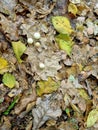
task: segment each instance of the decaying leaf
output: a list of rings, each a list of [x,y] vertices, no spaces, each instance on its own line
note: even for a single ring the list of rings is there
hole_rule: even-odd
[[[12,74],[8,73],[5,73],[3,76],[2,83],[3,81],[3,84],[10,88],[13,88],[14,87],[16,82],[15,78]]]
[[[8,61],[1,57],[0,58],[0,74],[1,74],[7,71],[8,69]]]
[[[70,119],[70,121],[62,122],[61,123],[59,127],[58,126],[58,130],[78,130],[78,123],[75,119],[71,118],[73,119]]]
[[[7,15],[13,15],[14,13],[13,9],[14,11],[14,8],[16,5],[17,4],[17,0],[8,0],[10,1],[6,0],[1,0],[0,3],[0,12],[1,12]],[[13,13],[12,12],[13,10]]]
[[[87,118],[87,127],[89,127],[93,126],[96,122],[97,120],[98,122],[98,108],[95,109],[92,110],[92,112],[91,110]]]
[[[87,93],[84,89],[78,89],[80,96],[86,100],[89,100],[90,98]]]
[[[38,80],[37,86],[38,84],[37,92],[38,96],[41,96],[43,94],[51,93],[57,90],[60,85],[60,83],[55,81],[51,78],[49,77],[47,81],[41,81],[43,80],[39,81]]]
[[[0,126],[0,130],[10,130],[11,128],[11,123],[8,117],[6,116],[3,117],[3,122],[5,122],[1,125]]]
[[[31,65],[31,72],[35,73],[36,74],[34,78],[37,80],[38,79],[47,80],[48,77],[53,77],[57,74],[57,70],[61,69],[61,64],[60,66],[59,62],[61,59],[61,52],[57,53],[59,52],[53,52],[53,51],[49,49],[50,50],[45,50],[39,53],[40,52],[36,51],[36,49],[32,47],[33,48],[29,47],[28,47],[25,53],[28,55],[27,62],[29,62]],[[44,63],[45,67],[44,69],[40,69],[39,65],[40,61],[42,63]]]
[[[21,98],[21,99],[17,105],[15,107],[15,114],[20,114],[20,112],[26,108],[29,103],[35,101],[36,99],[36,95],[35,86],[33,86],[31,93],[28,95],[26,95],[24,94]],[[23,96],[25,95],[25,97]],[[28,91],[29,91],[29,90],[28,89]]]
[[[60,107],[59,104],[59,99],[57,93],[56,95],[52,96],[54,95],[48,95],[42,100],[41,98],[37,98],[36,107],[37,108],[33,108],[32,113],[34,117],[33,124],[33,130],[36,130],[40,127],[47,121],[50,119],[56,119],[54,120],[58,119],[56,118],[60,116],[62,112]]]
[[[68,12],[74,14],[72,15],[76,15],[78,11],[77,6],[74,4],[70,3],[68,6]]]
[[[0,22],[1,28],[5,35],[7,39],[11,40],[15,40],[14,41],[19,39],[18,35],[18,31],[16,23],[12,22],[12,21],[7,19],[4,15],[0,14]]]
[[[26,49],[26,46],[20,41],[16,42],[12,42],[12,44],[13,50],[19,63],[21,63],[23,60],[22,61],[21,57]]]
[[[52,21],[53,25],[57,32],[58,32],[62,34],[70,34],[74,31],[72,29],[69,21],[68,18],[67,18],[63,16],[54,16],[52,19]]]

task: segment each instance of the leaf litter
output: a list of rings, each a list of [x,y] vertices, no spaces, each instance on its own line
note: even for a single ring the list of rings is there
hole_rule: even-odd
[[[46,0],[30,0],[12,0],[8,1],[4,0],[0,2],[0,130],[6,129],[8,130],[12,129],[13,130],[17,129],[22,130],[22,129],[33,130],[62,130],[69,129],[76,130],[97,130],[98,128],[98,84],[98,26],[98,22],[97,18],[98,14],[98,9],[97,0],[88,1],[74,0],[52,0],[54,1]],[[33,40],[32,44],[28,44],[28,39]],[[34,34],[38,34],[36,38]]]

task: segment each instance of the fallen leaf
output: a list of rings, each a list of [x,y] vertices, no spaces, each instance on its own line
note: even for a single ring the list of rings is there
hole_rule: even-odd
[[[11,124],[10,119],[6,116],[4,116],[3,119],[3,125],[1,122],[0,129],[1,130],[10,130],[11,128]]]
[[[26,46],[20,41],[16,41],[18,42],[12,42],[12,44],[13,50],[19,63],[23,62],[23,59],[22,61],[21,57],[26,49]]]
[[[68,55],[70,55],[72,50],[72,49],[66,41],[60,39],[58,43],[59,43],[59,45],[60,49],[64,50]]]
[[[76,119],[72,118],[68,121],[63,122],[65,121],[63,121],[61,122],[58,128],[58,130],[78,130],[78,121]]]
[[[10,88],[13,88],[14,87],[16,82],[15,78],[12,74],[8,73],[5,73],[3,76],[2,83],[3,81],[3,84]]]
[[[60,106],[59,107],[59,102],[60,102],[57,94],[55,95],[48,95],[45,97],[43,98],[45,99],[37,98],[36,106],[37,107],[32,109],[32,113],[34,118],[33,123],[33,129],[31,130],[36,130],[42,126],[45,122],[51,119],[57,120],[57,116],[58,117],[60,116],[62,112]]]
[[[98,108],[91,110],[87,118],[87,127],[92,127],[98,120]]]
[[[31,92],[29,91],[31,90],[26,91],[28,92],[28,91],[31,93],[29,94],[30,95],[26,95],[25,96],[26,92],[24,93],[19,102],[15,107],[14,112],[16,114],[20,114],[20,112],[26,108],[29,103],[35,101],[36,99],[36,95],[35,86],[32,86],[32,91]],[[21,114],[21,116],[22,116],[22,115]]]
[[[40,96],[44,94],[51,93],[57,90],[60,85],[60,83],[55,81],[51,78],[49,77],[47,81],[43,81],[43,80],[38,81],[37,86],[38,84],[37,91],[37,95]]]
[[[60,34],[56,37],[56,41],[59,45],[60,49],[64,50],[68,55],[70,55],[72,50],[73,42],[69,35],[64,34]]]
[[[70,34],[74,31],[72,29],[69,21],[68,18],[67,18],[63,16],[54,16],[52,19],[52,21],[53,25],[57,32],[58,32],[62,34]]]
[[[19,39],[18,34],[18,32],[17,23],[13,22],[12,21],[7,19],[7,17],[6,17],[0,13],[0,22],[1,28],[6,38],[6,39],[10,40],[14,40],[15,41]]]
[[[76,16],[76,15],[78,11],[77,6],[74,4],[70,3],[68,6],[68,12],[71,13]]]
[[[0,74],[4,73],[7,69],[8,71],[8,64],[7,60],[3,59],[5,58],[0,57]]]
[[[74,64],[70,67],[66,68],[66,72],[68,76],[72,75],[76,76],[77,75],[81,72],[83,67],[82,66],[81,64]]]
[[[0,1],[0,12],[2,12],[3,14],[5,14],[5,15],[11,15],[11,16],[14,15],[15,12],[13,10],[14,10],[15,7],[17,3],[17,0],[14,0],[12,1],[12,0],[9,0],[9,1],[8,0],[2,0]],[[13,12],[12,12],[13,11]]]
[[[48,51],[48,49],[43,51],[39,53],[40,52],[36,51],[36,49],[32,47],[33,48],[29,47],[28,47],[25,53],[29,56],[28,57],[26,61],[30,63],[31,67],[31,72],[35,73],[36,75],[35,74],[34,79],[38,80],[42,79],[43,80],[47,80],[48,77],[52,77],[56,76],[58,70],[61,69],[62,66],[59,64],[59,62],[61,59],[61,52],[53,52],[50,48]],[[40,69],[39,65],[40,61],[42,63],[44,63],[45,67],[44,69]]]
[[[86,100],[90,100],[90,98],[87,93],[84,89],[78,89],[79,93],[79,94],[82,98]]]

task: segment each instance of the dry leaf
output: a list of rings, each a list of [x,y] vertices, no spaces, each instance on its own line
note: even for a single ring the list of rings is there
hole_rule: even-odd
[[[28,47],[25,53],[28,55],[27,62],[29,62],[31,65],[31,72],[35,73],[36,74],[35,77],[36,80],[42,79],[43,80],[47,80],[48,77],[52,77],[56,76],[57,72],[57,70],[61,69],[61,64],[60,66],[59,62],[61,59],[61,52],[53,52],[53,51],[49,49],[50,50],[43,50],[43,51],[39,53],[35,48]],[[39,65],[40,61],[42,63],[44,63],[45,67],[44,69],[40,69]]]
[[[1,28],[7,38],[7,39],[16,41],[17,40],[19,39],[18,35],[18,31],[16,23],[12,22],[12,21],[7,19],[4,15],[0,14],[0,20]]]
[[[42,100],[41,98],[37,98],[37,103],[36,101],[37,105],[36,103],[36,108],[33,108],[32,113],[34,118],[33,123],[33,130],[36,130],[44,124],[44,123],[50,119],[52,119],[56,120],[58,116],[59,117],[60,116],[62,112],[60,107],[59,104],[59,99],[57,95],[48,95]]]
[[[4,13],[2,14],[10,15],[10,16],[14,15],[15,12],[12,10],[14,10],[15,5],[16,7],[17,1],[18,0],[1,0],[0,3],[0,12]],[[13,11],[13,14],[12,12]]]
[[[15,111],[14,109],[15,114],[20,114],[21,111],[24,110],[29,103],[35,101],[36,99],[36,94],[35,89],[34,87],[31,93],[32,94],[26,95],[24,96],[26,97],[22,96],[22,97],[18,104],[15,106]],[[28,89],[28,91],[29,91],[29,90]]]

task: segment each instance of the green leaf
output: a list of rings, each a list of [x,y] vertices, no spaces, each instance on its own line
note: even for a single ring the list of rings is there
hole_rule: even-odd
[[[19,96],[16,96],[12,102],[7,109],[7,110],[2,114],[7,115],[10,113],[11,109],[13,109],[13,108],[18,101],[19,100]]]
[[[67,18],[63,16],[54,16],[53,18],[52,16],[52,21],[53,25],[57,32],[61,33],[62,34],[70,34],[74,31],[72,29],[69,21],[68,18]]]
[[[68,108],[66,108],[65,111],[68,116],[69,118],[70,116],[70,109]]]
[[[44,94],[51,93],[57,90],[60,85],[60,83],[59,82],[55,82],[52,78],[49,77],[47,81],[44,81],[42,80],[37,83],[38,88],[37,86],[37,95],[40,96]]]
[[[2,82],[5,83],[3,84],[10,88],[13,88],[15,85],[16,81],[14,76],[9,73],[5,73],[3,76]]]
[[[21,57],[26,49],[26,46],[20,41],[16,42],[12,42],[12,44],[13,50],[19,63],[23,62],[22,61]]]
[[[69,35],[63,34],[59,34],[56,38],[56,42],[57,42],[60,48],[61,49],[65,51],[68,55],[70,55],[72,50],[73,42]]]
[[[92,127],[98,120],[98,108],[95,108],[97,109],[93,109],[92,112],[91,110],[87,118],[87,127]]]

